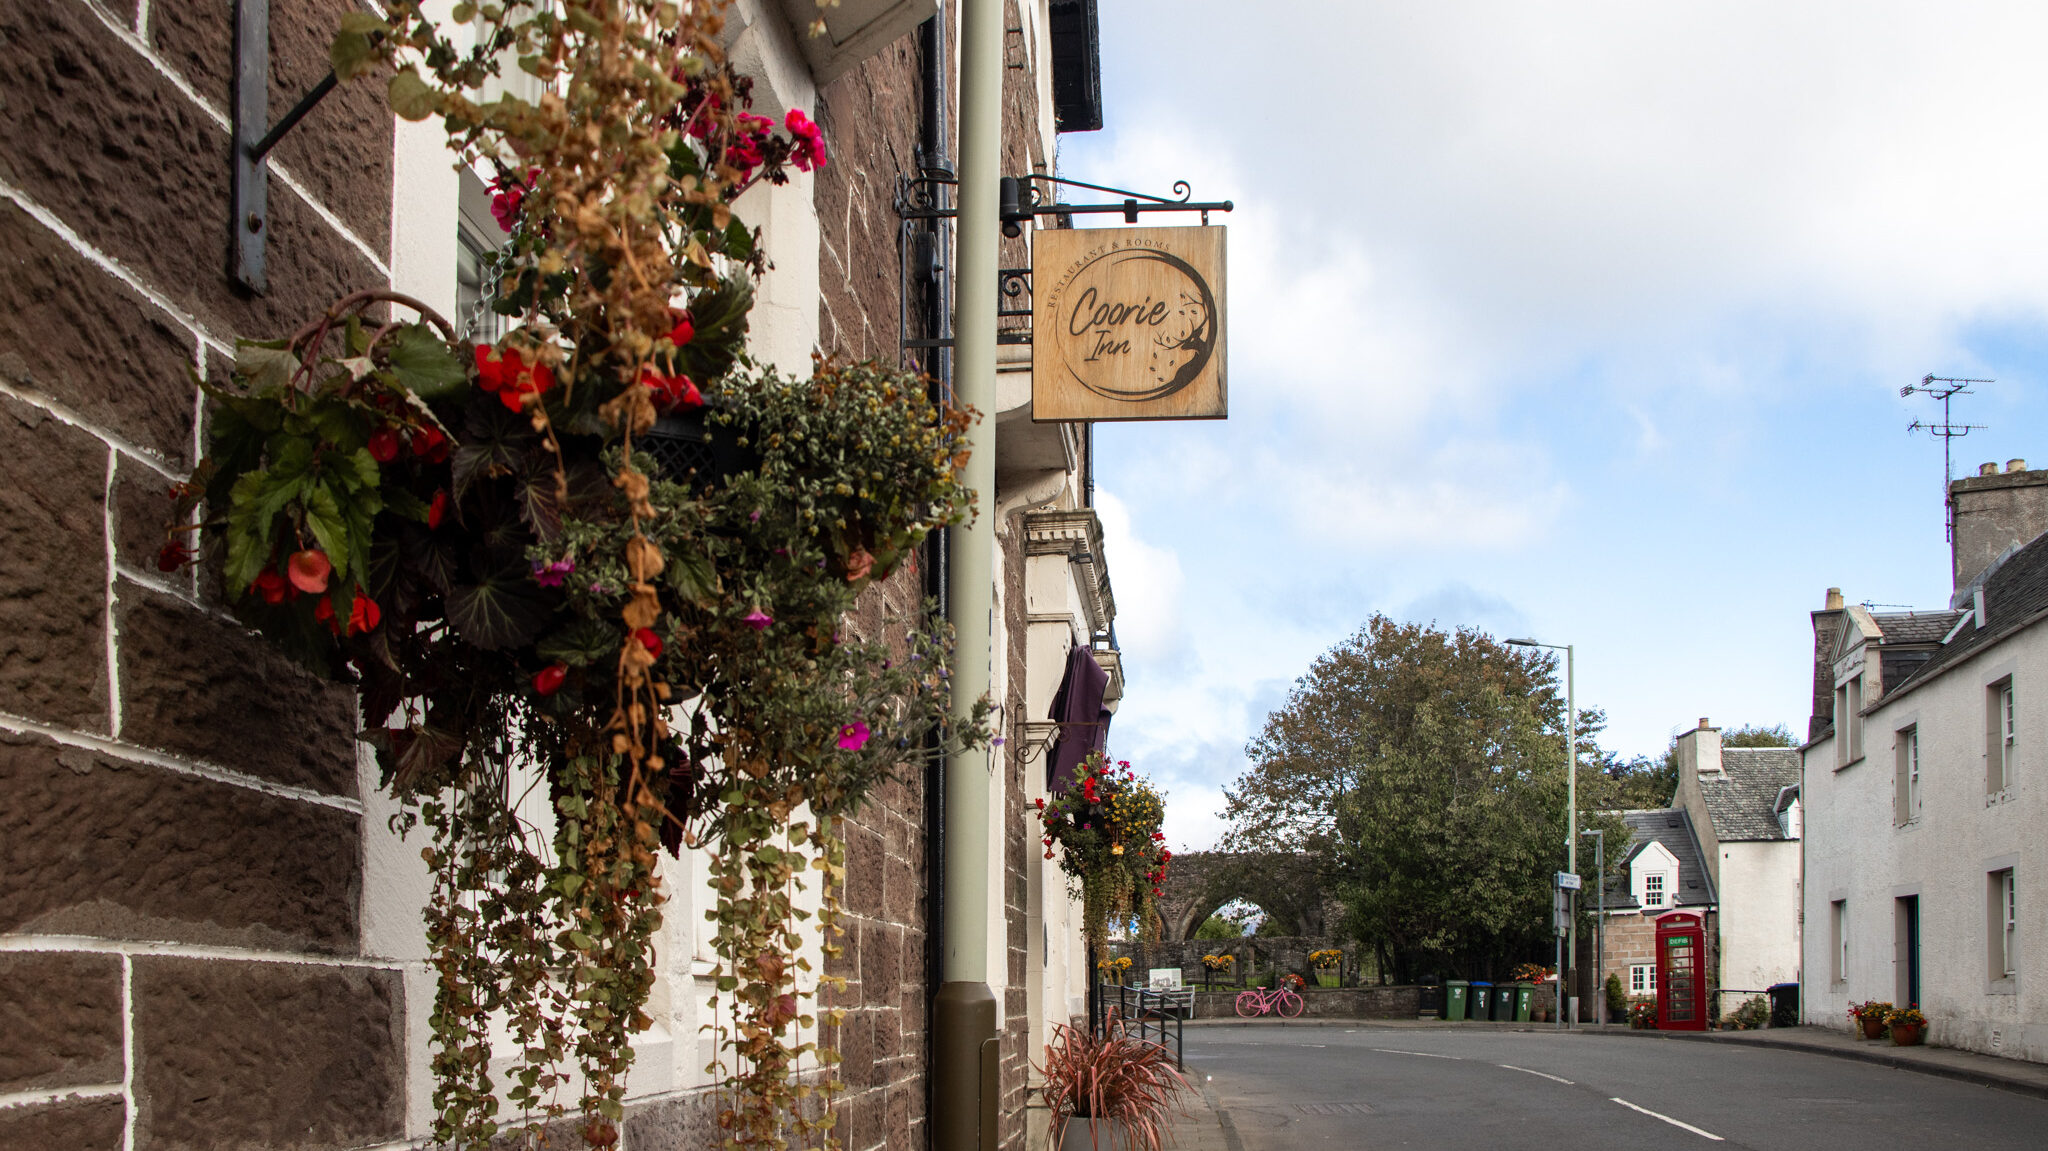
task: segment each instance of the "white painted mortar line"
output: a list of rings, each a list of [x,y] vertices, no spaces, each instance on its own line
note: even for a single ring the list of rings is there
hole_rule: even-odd
[[[104,538],[103,542],[106,567],[104,642],[107,665],[108,710],[109,736],[119,739],[122,719],[117,639],[117,534],[116,493],[120,452],[110,446],[107,450],[106,478],[103,499]]]
[[[222,616],[201,602],[190,589],[181,589],[165,581],[159,573],[145,572],[121,562],[116,569],[119,577],[145,588],[177,599],[212,616],[229,620],[237,626],[243,626],[231,616]]]
[[[134,1088],[135,1050],[135,1026],[132,959],[125,952],[121,957],[122,978],[121,989],[121,1007],[123,1042],[123,1078],[121,1089],[125,1111],[123,1131],[122,1151],[135,1151],[135,1129],[138,1112]]]
[[[225,945],[192,944],[161,940],[130,940],[46,934],[0,935],[0,952],[77,952],[123,956],[125,965],[135,957],[196,958],[280,964],[290,964],[402,972],[410,969],[427,970],[427,962],[386,958],[259,950]]]
[[[58,1102],[73,1099],[86,1099],[122,1096],[123,1087],[118,1084],[79,1086],[43,1090],[0,1093],[0,1110]]]
[[[57,727],[22,717],[0,713],[0,731],[38,735],[64,745],[96,751],[118,758],[274,796],[328,807],[359,816],[364,815],[365,807],[361,800],[318,792],[309,789],[267,781],[213,765],[178,759],[136,745]]]
[[[115,277],[209,346],[226,353],[231,352],[231,344],[212,334],[193,316],[180,308],[119,262],[88,243],[55,214],[25,193],[4,181],[0,181],[0,197],[10,200],[96,266]]]
[[[21,389],[0,379],[0,394],[42,411],[68,426],[74,427],[98,439],[103,443],[128,455],[169,479],[183,479],[173,473],[157,454],[128,442],[121,437],[96,425],[68,407],[36,391]]]
[[[206,100],[169,66],[135,30],[124,26],[96,5],[87,4],[88,9],[113,33],[139,55],[222,130],[232,137],[233,125],[227,114]],[[307,188],[274,158],[268,161],[268,171],[279,179],[341,237],[357,249],[387,282],[391,276],[389,264],[342,220],[309,192]],[[286,99],[296,99],[295,93]]]

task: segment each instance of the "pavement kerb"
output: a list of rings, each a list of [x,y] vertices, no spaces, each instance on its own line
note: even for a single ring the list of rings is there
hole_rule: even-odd
[[[2001,1074],[1992,1069],[1929,1060],[1891,1053],[1882,1048],[1861,1049],[1787,1040],[1748,1037],[1755,1033],[1743,1033],[1741,1038],[1719,1033],[1583,1028],[1580,1032],[1624,1038],[1657,1039],[1742,1045],[1803,1052],[1931,1075],[2040,1098],[2048,1098],[2048,1082]]]

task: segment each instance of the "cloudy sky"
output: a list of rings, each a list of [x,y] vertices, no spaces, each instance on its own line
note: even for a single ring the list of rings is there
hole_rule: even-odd
[[[1229,421],[1100,427],[1100,497],[1129,684],[1112,743],[1167,784],[1175,846],[1206,847],[1220,830],[1221,788],[1244,769],[1243,746],[1311,660],[1375,613],[1576,644],[1580,700],[1609,711],[1608,746],[1650,755],[1697,718],[1806,728],[1812,611],[1835,585],[1853,602],[1941,608],[1949,592],[1939,441],[1906,430],[1940,406],[1898,391],[1928,373],[1996,378],[1957,402],[1957,419],[1990,426],[1956,443],[1959,475],[1985,460],[2048,456],[2048,399],[2048,7],[2036,4],[1457,2],[1102,0],[1105,131],[1062,137],[1061,169],[1071,177],[1154,192],[1187,178],[1199,199],[1229,199]]]

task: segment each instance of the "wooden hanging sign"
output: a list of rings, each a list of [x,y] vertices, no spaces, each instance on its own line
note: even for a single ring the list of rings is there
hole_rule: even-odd
[[[1225,227],[1046,229],[1033,232],[1032,418],[1037,421],[1218,419],[1227,417],[1225,326]]]

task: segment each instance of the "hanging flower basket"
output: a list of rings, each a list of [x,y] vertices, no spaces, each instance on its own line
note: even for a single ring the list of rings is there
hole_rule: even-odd
[[[1099,751],[1082,760],[1068,789],[1038,803],[1046,859],[1057,858],[1083,897],[1084,933],[1091,946],[1106,947],[1111,924],[1134,924],[1139,938],[1156,938],[1160,924],[1156,906],[1172,855],[1163,842],[1163,801],[1150,784],[1139,777],[1126,760],[1112,763]]]

